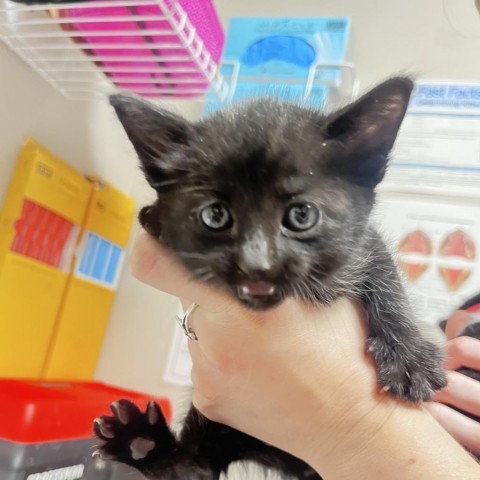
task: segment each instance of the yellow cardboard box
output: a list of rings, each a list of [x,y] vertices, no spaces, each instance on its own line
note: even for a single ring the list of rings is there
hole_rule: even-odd
[[[133,200],[109,184],[92,178],[93,192],[92,199],[89,205],[79,244],[75,256],[73,274],[69,281],[61,307],[51,347],[43,375],[50,379],[64,379],[87,380],[93,377],[112,305],[135,212],[135,206]]]
[[[71,267],[74,248],[92,193],[93,185],[78,172],[32,139],[28,139],[22,148],[0,218],[0,377],[38,377],[42,374],[53,331]]]

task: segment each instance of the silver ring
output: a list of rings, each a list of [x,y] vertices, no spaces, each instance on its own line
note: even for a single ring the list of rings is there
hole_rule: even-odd
[[[189,324],[189,317],[198,306],[196,303],[192,303],[187,309],[182,318],[177,314],[176,319],[178,323],[183,330],[185,334],[189,339],[194,341],[198,341],[198,338],[196,334]]]

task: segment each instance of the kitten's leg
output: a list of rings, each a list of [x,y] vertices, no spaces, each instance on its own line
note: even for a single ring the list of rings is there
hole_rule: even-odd
[[[112,459],[133,466],[148,478],[167,480],[217,480],[221,472],[225,472],[233,461],[250,460],[266,467],[275,469],[297,480],[321,480],[319,476],[304,462],[282,451],[272,447],[254,438],[218,423],[208,420],[192,407],[186,418],[178,442],[168,427],[160,410],[153,401],[149,404],[144,414],[135,405],[125,399],[111,405],[115,416],[98,418],[94,424],[95,434],[105,442],[100,448],[101,455],[105,458]]]
[[[301,460],[281,450],[271,446],[257,439],[225,425],[211,421],[206,418],[192,406],[184,422],[184,426],[179,439],[179,443],[186,450],[194,452],[194,454],[204,458],[208,458],[208,462],[218,470],[225,472],[230,463],[238,461],[252,461],[264,467],[278,471],[293,480],[321,480],[320,476],[307,464]]]
[[[182,448],[169,428],[159,406],[154,402],[149,403],[145,412],[141,412],[136,405],[127,400],[120,400],[110,405],[114,416],[102,416],[94,421],[94,433],[103,442],[98,451],[102,458],[117,461],[134,467],[149,479],[176,480],[219,480],[220,470],[213,468],[206,459]]]
[[[376,362],[378,370],[378,381],[384,390],[399,398],[413,402],[417,402],[429,400],[433,392],[446,386],[447,381],[442,365],[443,355],[440,348],[433,343],[424,339],[416,324],[395,265],[384,244],[379,239],[375,239],[373,259],[366,274],[366,279],[362,287],[362,298],[369,329],[367,347]]]

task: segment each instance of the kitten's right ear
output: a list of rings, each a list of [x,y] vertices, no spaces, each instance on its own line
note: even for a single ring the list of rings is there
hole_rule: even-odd
[[[109,97],[110,103],[114,108],[116,113],[137,153],[147,180],[153,188],[157,188],[166,182],[170,181],[175,169],[163,160],[166,153],[187,145],[192,134],[192,128],[189,122],[179,116],[165,110],[159,109],[153,105],[135,96],[122,94],[116,94]]]

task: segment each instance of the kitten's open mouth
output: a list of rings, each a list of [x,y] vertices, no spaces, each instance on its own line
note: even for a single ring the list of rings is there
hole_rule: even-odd
[[[275,294],[277,290],[276,286],[270,283],[261,281],[259,282],[249,282],[242,284],[238,286],[238,292],[239,298],[243,299],[247,299],[253,297],[266,297],[271,296]]]
[[[275,307],[282,299],[279,288],[273,284],[268,282],[258,281],[256,282],[246,282],[237,286],[237,294],[240,301],[249,308],[256,310],[264,310]]]

